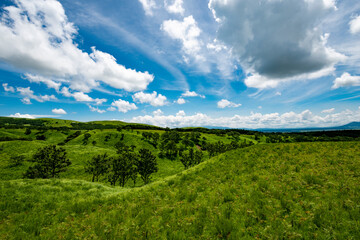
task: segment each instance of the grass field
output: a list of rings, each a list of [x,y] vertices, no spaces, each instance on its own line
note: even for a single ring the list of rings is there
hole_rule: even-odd
[[[90,178],[82,170],[82,164],[89,157],[100,152],[116,150],[101,141],[106,131],[89,131],[91,138],[101,143],[97,146],[81,145],[82,135],[65,145],[73,162],[69,171],[63,174],[61,179],[45,180],[29,180],[21,179],[21,174],[26,168],[26,163],[22,166],[11,168],[7,167],[6,158],[15,152],[30,156],[36,148],[46,144],[42,141],[14,141],[1,143],[1,152],[0,239],[6,239],[156,239],[333,239],[360,239],[360,142],[265,144],[259,144],[248,148],[231,151],[213,158],[185,171],[179,161],[159,160],[159,171],[153,178],[152,183],[141,187],[111,187],[107,182],[95,183],[89,182]],[[146,147],[146,142],[142,141],[140,136],[135,131],[127,133],[125,137]],[[60,142],[67,137],[57,133],[47,139]]]

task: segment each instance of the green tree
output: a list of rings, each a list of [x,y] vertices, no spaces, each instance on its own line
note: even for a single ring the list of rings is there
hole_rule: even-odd
[[[92,174],[92,182],[96,181],[94,180],[98,181],[99,176],[104,175],[107,171],[109,167],[109,163],[110,159],[107,154],[106,152],[105,154],[101,154],[93,157],[92,159],[87,162],[85,168],[85,172],[88,173]]]
[[[24,176],[28,178],[53,178],[58,177],[61,172],[66,172],[67,168],[71,163],[67,156],[65,149],[61,148],[57,148],[56,145],[48,145],[38,150],[33,156],[32,160],[36,164],[32,166],[25,172]]]
[[[25,135],[27,135],[31,134],[31,129],[30,128],[26,128],[25,133]]]
[[[86,133],[84,134],[83,143],[81,144],[86,145],[88,144],[88,141],[91,136],[91,134],[90,133]]]
[[[139,154],[139,156],[136,162],[137,170],[145,184],[149,183],[151,174],[152,174],[158,171],[157,163],[156,158],[151,152],[150,150],[146,149],[140,149]]]
[[[131,178],[133,178],[134,172],[136,172],[136,165],[135,165],[137,157],[137,154],[130,150],[131,149],[127,149],[122,151],[118,151],[119,156],[112,158],[110,165],[110,169],[108,177],[108,181],[109,181],[111,185],[115,186],[118,181],[119,181],[120,186],[124,187],[127,181]]]
[[[180,160],[186,169],[188,169],[188,168],[196,165],[202,162],[203,155],[202,151],[198,150],[194,150],[192,147],[188,152],[183,152],[181,155]]]

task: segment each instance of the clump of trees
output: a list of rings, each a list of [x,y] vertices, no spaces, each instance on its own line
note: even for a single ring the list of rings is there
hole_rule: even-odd
[[[145,184],[150,182],[152,174],[158,171],[156,157],[152,154],[150,150],[146,149],[140,149],[137,153],[135,150],[135,146],[128,146],[121,142],[118,142],[115,146],[117,149],[117,156],[110,157],[106,154],[101,154],[96,156],[92,159],[87,162],[85,169],[86,172],[92,174],[92,181],[99,181],[99,176],[106,176],[109,183],[114,186],[118,183],[120,186],[124,187],[129,180],[133,180],[134,186],[139,175]]]
[[[201,163],[203,156],[203,152],[200,150],[195,150],[192,148],[187,151],[181,152],[180,156],[180,160],[186,169],[187,169],[200,163]]]
[[[91,137],[91,134],[89,133],[85,133],[84,136],[82,144],[85,145],[87,145],[90,137]]]
[[[56,145],[49,145],[39,149],[33,156],[31,161],[35,163],[34,165],[29,167],[28,170],[24,173],[24,177],[33,179],[36,178],[54,178],[59,177],[59,174],[66,171],[68,166],[72,164],[71,163],[67,156],[65,149],[61,148],[57,148]]]
[[[149,132],[143,132],[142,135],[143,139],[147,141],[156,148],[157,148],[158,142],[160,138],[160,134],[156,132],[155,133]]]
[[[70,135],[62,142],[57,145],[64,145],[70,141],[76,138],[81,135],[81,131],[77,131],[75,132]]]
[[[234,150],[240,148],[242,148],[254,145],[255,144],[251,141],[247,141],[245,140],[241,142],[233,141],[231,143],[227,144],[223,143],[225,142],[220,141],[213,143],[207,143],[203,146],[205,150],[207,150],[209,154],[209,157],[213,157],[219,154],[223,153],[227,151]]]

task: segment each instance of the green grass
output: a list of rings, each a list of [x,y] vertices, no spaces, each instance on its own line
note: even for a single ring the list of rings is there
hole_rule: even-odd
[[[152,183],[143,187],[133,188],[110,187],[105,184],[76,180],[0,180],[0,239],[7,239],[181,239],[360,239],[360,143],[346,142],[340,143],[312,143],[264,144],[229,152],[209,160],[195,167],[171,176],[166,174],[160,176]]]

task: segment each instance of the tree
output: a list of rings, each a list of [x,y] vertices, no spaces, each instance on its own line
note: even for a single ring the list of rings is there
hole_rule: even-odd
[[[151,152],[150,150],[146,149],[140,149],[139,153],[139,157],[136,162],[137,170],[145,184],[149,183],[150,179],[150,175],[158,171],[157,163],[156,158]]]
[[[198,150],[193,151],[195,150],[192,148],[187,152],[183,152],[181,155],[180,160],[186,169],[188,169],[188,168],[196,165],[202,162],[203,155],[202,151]]]
[[[126,183],[129,179],[133,177],[135,170],[136,172],[136,168],[135,164],[137,155],[133,152],[128,151],[124,151],[116,157],[112,158],[111,164],[110,165],[110,169],[108,177],[108,181],[109,181],[111,185],[115,186],[118,181],[121,187],[124,187]]]
[[[46,140],[46,136],[43,134],[39,135],[37,135],[36,138],[36,140],[41,140],[42,141]]]
[[[31,161],[35,162],[35,165],[30,167],[25,173],[24,176],[28,178],[53,178],[58,177],[61,172],[66,172],[67,168],[71,163],[67,156],[65,149],[61,148],[57,148],[56,145],[48,145],[38,150],[34,155]]]
[[[96,181],[94,180],[98,181],[99,176],[104,175],[107,171],[109,167],[109,163],[110,159],[107,154],[106,152],[105,154],[101,154],[93,157],[92,159],[88,161],[85,168],[85,172],[88,173],[92,174],[92,182]]]
[[[27,135],[31,134],[31,129],[30,128],[26,128],[25,133],[25,135]]]
[[[91,136],[91,134],[90,133],[86,133],[84,134],[83,143],[81,144],[86,145],[88,144],[88,141]]]

